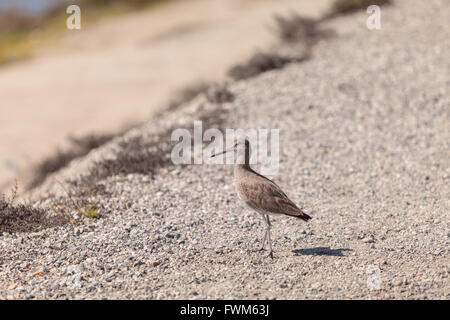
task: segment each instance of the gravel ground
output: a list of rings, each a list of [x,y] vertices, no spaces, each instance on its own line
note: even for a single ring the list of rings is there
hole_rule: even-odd
[[[382,9],[382,30],[366,30],[364,13],[332,20],[326,24],[338,33],[334,39],[318,42],[311,60],[230,85],[236,99],[217,108],[202,97],[156,123],[150,123],[114,140],[58,174],[60,180],[76,180],[89,175],[89,169],[103,159],[115,159],[116,151],[133,137],[152,139],[167,128],[182,127],[209,109],[226,116],[224,125],[229,128],[280,128],[280,170],[275,180],[313,219],[308,223],[287,217],[274,218],[272,237],[275,254],[273,261],[261,253],[252,251],[259,243],[263,234],[262,220],[239,201],[232,185],[232,167],[223,165],[162,166],[155,174],[134,173],[111,175],[101,181],[108,193],[90,199],[100,203],[101,219],[86,219],[67,225],[29,233],[3,234],[0,239],[0,298],[161,299],[203,298],[296,299],[332,298],[393,299],[449,299],[449,181],[450,31],[449,23],[450,9],[445,1],[396,1],[394,5]],[[46,196],[63,197],[65,192],[50,178],[41,188],[28,196],[45,208],[52,200]]]

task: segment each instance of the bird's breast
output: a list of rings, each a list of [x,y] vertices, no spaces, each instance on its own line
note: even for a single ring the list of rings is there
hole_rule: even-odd
[[[235,182],[235,187],[237,194],[239,198],[239,199],[243,200],[243,197],[242,190],[239,184]]]

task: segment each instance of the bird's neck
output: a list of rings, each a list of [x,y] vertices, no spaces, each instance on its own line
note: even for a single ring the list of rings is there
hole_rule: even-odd
[[[236,166],[240,166],[244,168],[250,168],[249,163],[250,165],[250,152],[248,148],[244,150],[242,151],[244,152],[239,152],[237,153]]]
[[[251,168],[249,164],[248,163],[240,164],[236,163],[238,164],[235,164],[234,169],[235,171],[240,170],[251,170]]]

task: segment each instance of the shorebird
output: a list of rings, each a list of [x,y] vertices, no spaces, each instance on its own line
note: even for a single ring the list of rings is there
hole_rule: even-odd
[[[270,229],[271,225],[269,215],[285,215],[295,217],[307,221],[312,218],[305,213],[292,201],[286,195],[276,183],[253,170],[249,165],[250,155],[250,144],[247,138],[244,141],[236,142],[232,148],[212,155],[214,157],[232,151],[237,153],[237,160],[234,166],[234,182],[239,198],[245,202],[249,207],[261,215],[266,224],[266,228],[261,248],[259,250],[264,250],[266,241],[267,241],[269,249],[268,256],[273,257],[273,251],[271,243],[271,238]]]

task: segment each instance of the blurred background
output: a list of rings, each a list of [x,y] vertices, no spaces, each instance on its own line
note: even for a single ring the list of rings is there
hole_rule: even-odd
[[[206,83],[224,80],[231,65],[248,57],[256,52],[274,44],[273,17],[275,13],[284,14],[295,11],[306,17],[318,17],[330,7],[331,0],[144,0],[123,1],[119,0],[0,0],[0,191],[8,189],[16,178],[22,185],[38,166],[59,166],[44,160],[61,150],[73,148],[75,137],[100,134],[102,142],[125,127],[153,117],[166,106],[181,89],[188,87],[195,91]],[[68,30],[66,26],[68,15],[65,10],[70,3],[81,7],[81,30]],[[88,140],[93,145],[101,142]]]

